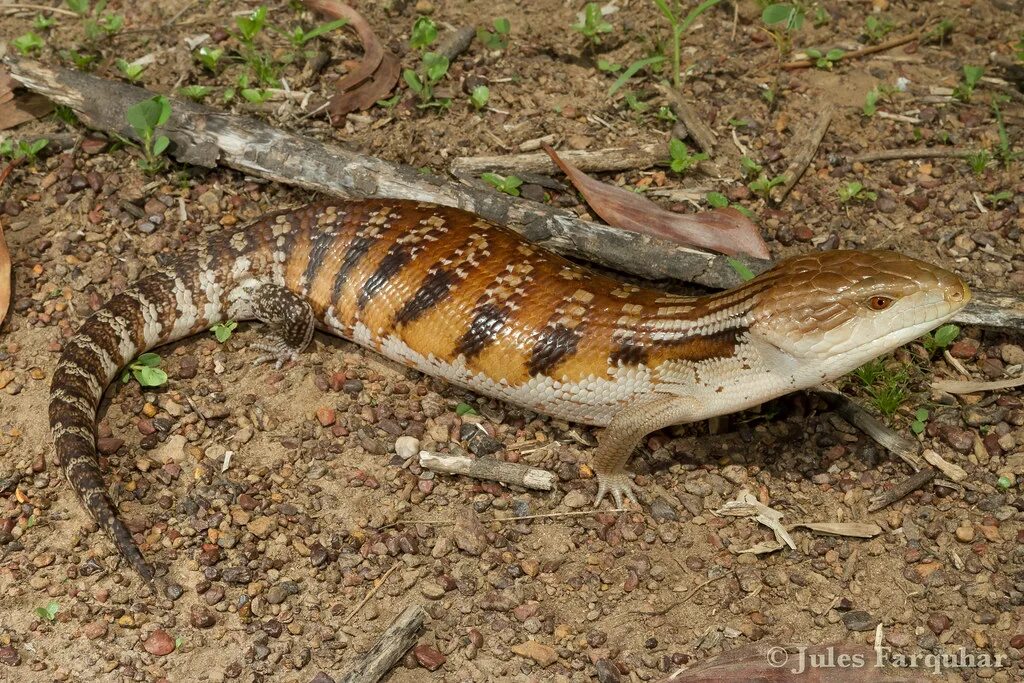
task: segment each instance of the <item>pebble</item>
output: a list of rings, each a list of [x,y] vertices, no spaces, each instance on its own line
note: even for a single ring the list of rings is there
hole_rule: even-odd
[[[563,504],[570,509],[579,509],[588,506],[590,503],[590,497],[582,491],[578,489],[574,489],[567,493],[563,499]]]
[[[156,629],[143,643],[144,649],[149,653],[158,656],[164,656],[169,654],[175,650],[175,643],[168,633],[162,629]]]
[[[336,413],[335,409],[328,407],[319,407],[316,412],[316,418],[322,427],[328,427],[336,423]]]
[[[952,622],[950,618],[947,615],[939,613],[933,613],[928,617],[927,624],[929,628],[936,636],[940,635],[951,626]]]
[[[21,661],[20,655],[14,647],[10,646],[0,647],[0,664],[13,667],[20,665]]]
[[[445,664],[446,658],[442,653],[435,648],[425,643],[421,643],[414,647],[413,654],[418,663],[429,671],[435,671]]]
[[[190,611],[190,622],[193,627],[198,628],[209,628],[215,625],[216,618],[213,612],[205,607],[196,605],[192,607]]]
[[[225,582],[238,585],[247,584],[252,580],[252,575],[250,570],[245,567],[230,567],[223,570],[222,577]]]
[[[874,630],[879,622],[879,620],[871,616],[868,612],[861,610],[854,610],[843,614],[841,618],[848,630],[860,632]]]
[[[277,527],[274,517],[264,516],[258,516],[249,521],[247,525],[248,531],[259,538],[264,539]]]
[[[955,531],[955,535],[958,541],[965,543],[972,543],[975,537],[975,532],[973,526],[969,524],[965,524],[958,527]]]
[[[664,497],[660,496],[651,503],[650,513],[653,519],[660,521],[677,521],[679,515],[673,506]]]
[[[83,633],[89,641],[104,637],[107,633],[108,627],[105,621],[94,621],[87,624],[83,629]]]
[[[420,585],[420,591],[426,598],[435,600],[443,597],[447,591],[439,584],[433,581],[426,581]]]
[[[401,436],[396,440],[395,445],[396,454],[404,460],[414,457],[420,452],[420,441],[414,437],[408,436]]]
[[[531,640],[511,647],[510,649],[513,653],[533,660],[543,667],[547,667],[557,662],[558,656],[555,650],[550,646]]]
[[[619,683],[621,679],[620,672],[613,662],[608,659],[605,658],[595,661],[595,669],[599,683]]]
[[[454,538],[458,548],[470,555],[479,556],[486,550],[489,544],[487,531],[481,523],[477,514],[471,509],[464,509],[457,512],[454,528]]]
[[[1009,365],[1024,365],[1024,350],[1021,346],[1014,344],[1003,344],[1000,350],[1000,355],[1003,361]]]

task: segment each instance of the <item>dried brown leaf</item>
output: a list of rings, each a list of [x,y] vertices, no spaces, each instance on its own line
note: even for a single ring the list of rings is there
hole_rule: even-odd
[[[335,86],[336,92],[329,102],[328,110],[333,126],[342,125],[347,114],[354,111],[367,109],[391,92],[399,78],[400,64],[398,57],[384,48],[368,23],[356,10],[346,4],[332,0],[303,0],[306,6],[329,17],[346,19],[357,32],[364,50],[364,57],[350,72],[336,81]]]
[[[2,223],[0,225],[0,325],[1,327],[9,311],[12,289],[10,252],[6,244]],[[0,187],[2,187],[7,178],[15,167],[21,162],[12,160],[0,173]]]
[[[729,255],[744,254],[763,259],[770,258],[768,249],[754,224],[736,209],[728,208],[694,214],[677,214],[666,210],[639,194],[607,184],[592,178],[559,157],[550,146],[544,144],[543,148],[600,217],[613,226],[647,235],[664,238],[686,246],[702,248]]]
[[[5,130],[46,115],[53,110],[53,104],[47,97],[34,93],[26,92],[16,93],[14,89],[19,86],[10,76],[8,70],[4,67],[0,67],[0,130]]]

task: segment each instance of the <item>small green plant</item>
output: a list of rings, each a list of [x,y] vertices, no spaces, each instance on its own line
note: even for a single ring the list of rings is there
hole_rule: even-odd
[[[252,11],[249,15],[235,18],[235,22],[239,31],[238,38],[241,42],[247,45],[252,45],[257,35],[262,31],[266,24],[267,11],[267,7],[262,5]]]
[[[180,88],[178,91],[181,95],[196,102],[202,102],[212,92],[212,88],[202,85],[188,85]]]
[[[924,408],[918,408],[914,414],[914,419],[910,424],[910,428],[913,433],[919,435],[923,433],[930,415],[928,410]]]
[[[881,92],[878,87],[874,87],[866,94],[864,104],[862,108],[862,112],[865,117],[873,117],[877,112],[877,102],[881,96]]]
[[[81,16],[86,16],[89,12],[89,0],[66,0],[66,3],[69,9]]]
[[[983,149],[970,154],[965,157],[973,173],[979,176],[984,173],[988,164],[992,159],[991,153],[987,150]]]
[[[98,59],[98,55],[89,53],[80,53],[72,49],[68,49],[60,51],[60,56],[64,59],[71,62],[77,69],[84,71],[88,71],[92,69]]]
[[[717,192],[710,192],[704,197],[712,208],[721,208],[730,207],[739,211],[749,218],[753,218],[753,212],[740,204],[731,203],[725,195]],[[733,266],[735,270],[737,266]]]
[[[265,102],[271,97],[271,93],[262,88],[256,88],[250,87],[249,79],[247,74],[241,74],[238,79],[237,83],[240,95],[249,103],[258,104]]]
[[[869,43],[880,43],[895,27],[894,23],[886,17],[882,17],[873,15],[869,15],[865,21],[864,35]]]
[[[895,414],[908,395],[907,389],[908,377],[906,367],[892,368],[887,367],[883,359],[875,359],[854,371],[854,375],[861,381],[873,404],[884,416],[889,417]]]
[[[123,370],[121,377],[122,383],[128,383],[133,376],[142,387],[157,387],[167,383],[168,379],[166,372],[158,367],[162,359],[157,353],[143,353]]]
[[[956,324],[947,324],[940,327],[933,332],[925,335],[920,340],[929,357],[933,357],[935,354],[948,348],[959,335],[960,329]]]
[[[33,141],[15,141],[8,139],[0,143],[0,156],[9,157],[13,162],[23,158],[31,164],[35,165],[38,159],[38,155],[49,143],[48,139],[44,138],[40,138]]]
[[[719,0],[703,0],[684,17],[681,16],[678,0],[653,0],[659,10],[669,23],[671,31],[671,42],[673,49],[672,58],[672,81],[675,88],[679,88],[681,84],[680,60],[682,36],[687,32],[692,24],[706,11],[718,4]]]
[[[220,343],[225,343],[232,335],[233,331],[237,328],[238,324],[237,321],[231,320],[227,320],[216,324],[209,329],[214,333],[216,340]]]
[[[37,14],[33,21],[33,28],[40,31],[48,30],[56,24],[56,20],[51,17],[47,17],[41,14]]]
[[[984,73],[984,68],[979,66],[963,65],[963,79],[954,90],[953,97],[962,102],[967,103],[971,100],[974,89]]]
[[[776,98],[776,94],[774,89],[770,87],[764,87],[761,92],[761,98],[771,107],[774,103]]]
[[[415,50],[424,50],[432,45],[437,40],[438,32],[435,22],[427,16],[420,16],[414,22],[410,38],[410,47]]]
[[[1009,489],[1013,485],[1013,481],[1011,480],[1009,476],[1003,475],[997,479],[997,487],[1004,491]]]
[[[836,62],[842,59],[845,54],[843,50],[837,48],[828,50],[824,53],[816,49],[807,49],[804,51],[808,58],[813,61],[815,67],[820,69],[831,70]]]
[[[630,110],[638,114],[642,114],[649,109],[650,105],[645,102],[640,101],[635,93],[631,92],[625,93],[623,98]]]
[[[619,64],[611,62],[609,60],[602,58],[598,58],[597,65],[598,70],[604,73],[614,74],[622,70],[622,66]]]
[[[493,24],[493,31],[482,27],[478,28],[476,34],[477,40],[481,42],[487,50],[494,51],[505,50],[508,46],[510,38],[510,22],[506,17],[494,19]]]
[[[991,205],[996,206],[1004,202],[1009,202],[1013,197],[1013,193],[1008,190],[1004,190],[987,195],[987,200]]]
[[[935,43],[944,44],[946,39],[952,34],[956,24],[951,20],[943,18],[937,25],[926,34],[924,42],[928,44]]]
[[[670,156],[669,166],[673,172],[682,174],[694,167],[701,161],[705,161],[709,158],[708,154],[703,152],[695,154],[691,154],[688,148],[683,142],[675,138],[671,138],[669,146]]]
[[[345,19],[337,19],[317,26],[307,31],[300,26],[296,26],[292,31],[285,34],[292,45],[297,48],[303,47],[310,41],[333,31],[344,26],[349,22]]]
[[[740,162],[744,178],[756,178],[762,173],[763,167],[748,156],[742,156]]]
[[[791,3],[773,3],[764,7],[762,11],[762,22],[770,27],[769,31],[781,56],[788,54],[792,48],[792,33],[801,29],[805,21],[806,11],[802,3],[795,2]]]
[[[54,621],[59,610],[59,604],[54,601],[50,601],[46,607],[39,607],[35,609],[35,614],[41,619],[45,621],[52,622]]]
[[[211,72],[216,73],[220,60],[224,54],[223,48],[214,48],[206,46],[202,46],[194,54],[196,58],[204,68]]]
[[[147,173],[152,174],[164,169],[167,160],[161,156],[168,147],[170,142],[166,135],[156,135],[157,129],[165,124],[171,115],[171,105],[165,96],[155,96],[132,105],[126,112],[126,118],[140,140],[144,158],[139,161],[140,168]]]
[[[585,6],[581,17],[577,23],[572,25],[571,28],[584,36],[592,47],[601,43],[601,35],[609,33],[613,31],[613,26],[609,22],[605,21],[599,3],[590,2]]]
[[[45,43],[43,39],[35,32],[29,31],[15,38],[11,41],[11,45],[15,47],[22,55],[28,55],[34,52],[40,51],[44,47]]]
[[[733,257],[727,257],[727,262],[731,267],[743,281],[749,281],[755,277],[754,273],[741,261]]]
[[[467,415],[478,415],[477,411],[469,404],[462,402],[457,405],[455,409],[455,414],[460,417]]]
[[[493,173],[483,173],[481,178],[502,192],[514,196],[520,196],[520,189],[523,181],[515,175],[503,176]]]
[[[1014,46],[1015,55],[1018,62],[1024,63],[1024,32],[1021,32],[1018,42]]]
[[[60,104],[54,106],[54,115],[56,118],[69,126],[76,126],[80,123],[77,116],[71,108]]]
[[[88,42],[93,43],[104,37],[113,35],[119,32],[124,26],[124,17],[121,15],[103,12],[107,4],[107,0],[100,0],[91,9],[89,0],[67,0],[68,7],[83,19],[83,31]]]
[[[769,179],[765,174],[761,174],[757,179],[747,184],[747,186],[751,191],[765,198],[768,198],[772,189],[777,186],[785,183],[786,179],[786,175],[778,175]]]
[[[816,4],[814,8],[815,13],[813,21],[813,25],[815,28],[819,28],[828,24],[833,19],[825,8]]]
[[[477,85],[471,92],[469,100],[474,109],[480,111],[485,108],[489,100],[489,88],[485,85]]]
[[[449,66],[449,61],[447,57],[433,52],[427,52],[423,54],[421,67],[422,73],[411,69],[404,70],[403,77],[410,89],[419,96],[421,108],[434,107],[447,110],[451,102],[449,98],[434,99],[434,87],[446,76]]]
[[[117,68],[130,82],[135,83],[139,82],[141,78],[141,74],[146,70],[146,65],[127,61],[123,59],[119,58],[114,62]]]
[[[394,107],[398,104],[401,99],[401,92],[398,92],[390,98],[378,100],[376,104],[386,109],[390,109]]]
[[[998,142],[996,150],[996,155],[1006,168],[1019,157],[1020,153],[1015,153],[1012,149],[1010,138],[1006,129],[999,104],[1006,101],[1004,96],[992,96],[991,105],[997,125]]]
[[[866,189],[862,183],[858,181],[851,181],[836,189],[842,204],[846,204],[854,200],[869,201],[873,201],[877,199],[877,193],[873,191]]]
[[[641,70],[648,67],[655,67],[659,65],[664,61],[664,57],[660,56],[653,56],[634,61],[617,78],[609,89],[609,96],[613,96],[619,89],[625,85],[628,80]]]
[[[660,106],[657,112],[655,113],[655,117],[659,120],[671,123],[676,123],[677,118],[673,111],[667,106]]]

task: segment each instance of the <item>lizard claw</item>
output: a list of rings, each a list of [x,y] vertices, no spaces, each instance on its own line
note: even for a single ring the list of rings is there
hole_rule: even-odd
[[[256,366],[273,361],[275,369],[281,369],[286,362],[298,359],[298,354],[295,350],[290,348],[281,341],[277,341],[261,342],[257,341],[250,344],[250,348],[267,352],[257,357],[253,362],[253,366]]]
[[[614,503],[616,508],[623,508],[623,496],[638,506],[641,506],[633,490],[633,486],[628,476],[625,472],[616,474],[598,474],[598,480],[599,484],[597,494],[595,498],[595,507],[598,507],[606,494],[610,494]]]

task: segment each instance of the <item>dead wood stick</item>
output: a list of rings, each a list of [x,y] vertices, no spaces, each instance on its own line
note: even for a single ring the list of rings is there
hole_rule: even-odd
[[[917,159],[930,158],[965,158],[977,154],[979,150],[967,150],[951,148],[931,148],[919,147],[917,148],[903,148],[873,151],[847,157],[848,161],[852,163],[856,162],[865,163],[880,161]]]
[[[835,110],[832,105],[826,105],[819,115],[809,137],[804,146],[802,146],[785,172],[785,181],[777,193],[773,193],[773,200],[777,203],[782,203],[811,163],[829,126]]]
[[[829,388],[820,388],[814,392],[822,396],[833,410],[884,448],[891,452],[909,465],[916,471],[921,470],[922,464],[917,456],[920,450],[917,443],[905,438],[888,428],[873,417],[862,407],[846,396]]]
[[[876,45],[859,50],[843,54],[842,61],[846,61],[860,58],[881,52],[915,41],[920,37],[921,33],[917,32],[909,35],[901,37]],[[813,66],[815,62],[809,59],[804,59],[782,64],[781,68],[789,70],[795,69],[806,68]]]
[[[476,34],[476,30],[474,26],[465,26],[455,30],[449,34],[437,49],[437,53],[446,57],[450,62],[454,60],[468,48]]]
[[[219,163],[256,176],[342,197],[383,197],[416,200],[460,208],[519,231],[526,239],[551,249],[650,279],[677,279],[719,288],[733,286],[741,281],[725,257],[688,249],[663,240],[578,219],[572,212],[514,198],[490,189],[452,183],[444,178],[423,174],[411,167],[364,155],[315,139],[278,130],[261,121],[230,114],[190,102],[172,98],[172,115],[161,131],[173,141],[172,154],[181,162],[210,168]],[[127,108],[155,93],[130,85],[9,55],[4,60],[13,78],[26,87],[74,109],[84,124],[133,139],[137,137],[126,121]],[[767,261],[743,258],[753,272],[761,272],[770,265]]]
[[[874,512],[882,509],[901,499],[907,495],[921,488],[935,478],[938,471],[931,467],[927,467],[920,470],[898,483],[891,489],[880,492],[870,499],[869,512]]]
[[[345,677],[341,679],[341,683],[376,683],[386,675],[398,662],[415,642],[426,617],[426,611],[419,605],[411,605],[398,615],[376,642],[371,649],[362,656]]]
[[[634,147],[624,147],[593,150],[578,150],[558,151],[559,156],[582,171],[591,172],[634,170],[646,168],[666,161],[668,157],[668,149],[662,142]],[[489,171],[498,172],[555,173],[558,169],[548,155],[543,152],[492,156],[460,157],[453,159],[449,167],[452,173],[474,175]]]
[[[551,490],[555,487],[556,476],[553,472],[516,463],[503,462],[489,458],[472,459],[467,457],[421,451],[419,456],[421,466],[432,471],[450,474],[459,474],[479,479],[491,480],[538,490]]]
[[[713,131],[703,120],[697,111],[678,90],[663,84],[657,86],[658,90],[664,94],[669,100],[671,109],[685,126],[691,138],[702,150],[710,155],[714,153],[717,139]]]

